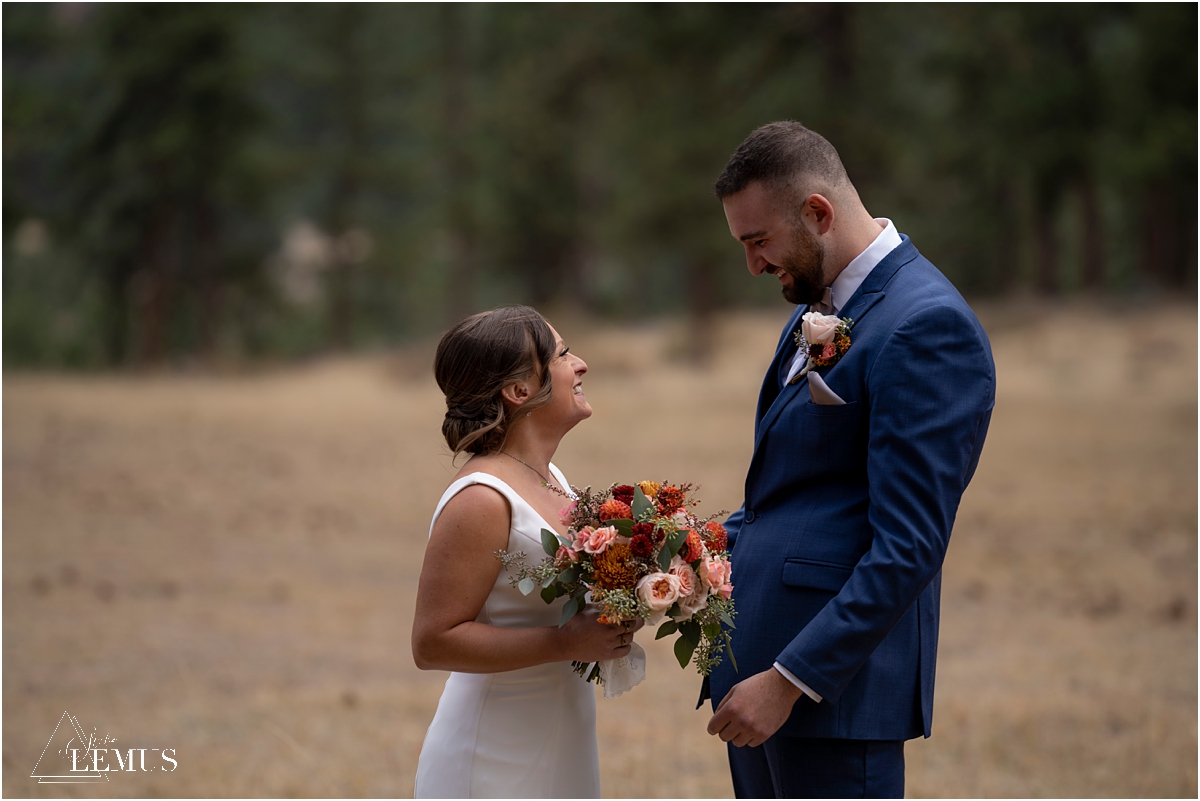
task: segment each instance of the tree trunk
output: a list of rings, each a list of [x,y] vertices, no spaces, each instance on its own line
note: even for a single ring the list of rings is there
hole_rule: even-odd
[[[447,308],[450,319],[456,321],[475,311],[475,280],[472,214],[468,196],[472,169],[467,137],[469,68],[464,41],[466,36],[462,5],[449,3],[439,6],[443,87],[442,100],[442,119],[447,198],[445,211],[449,245],[449,282],[450,292]]]
[[[1079,186],[1082,209],[1082,243],[1083,268],[1082,273],[1083,285],[1086,289],[1096,291],[1103,287],[1105,274],[1104,251],[1104,232],[1100,214],[1097,193],[1094,180],[1090,172],[1085,171],[1081,177]]]
[[[175,246],[176,228],[176,205],[168,198],[160,198],[154,208],[144,234],[142,265],[134,285],[135,295],[134,301],[138,308],[139,330],[138,362],[143,365],[158,364],[165,359],[171,288],[171,275],[176,260],[177,250]]]
[[[223,285],[220,274],[220,243],[215,211],[211,200],[202,194],[194,206],[196,285],[200,311],[199,328],[199,350],[202,358],[211,362],[216,356],[217,344],[217,334],[220,324],[220,302]]]
[[[342,4],[336,8],[334,49],[338,67],[337,85],[339,118],[345,126],[343,148],[335,176],[330,213],[330,228],[334,243],[328,290],[328,313],[331,343],[338,349],[348,349],[353,343],[356,313],[354,294],[357,255],[350,246],[347,235],[354,229],[355,209],[361,186],[361,160],[366,144],[366,114],[364,92],[364,79],[358,39],[362,26],[363,8],[357,4]]]

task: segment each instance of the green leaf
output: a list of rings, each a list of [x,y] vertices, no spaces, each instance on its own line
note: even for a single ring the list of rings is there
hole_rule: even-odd
[[[695,620],[688,620],[680,624],[679,628],[682,635],[686,639],[691,643],[693,647],[699,644],[701,637],[701,627]]]
[[[581,608],[579,604],[574,599],[570,600],[564,605],[559,625],[560,628],[566,624]]]
[[[557,537],[554,532],[542,527],[541,532],[542,545],[545,552],[552,557],[556,555],[559,546]]]
[[[667,541],[667,546],[672,557],[677,554],[686,540],[691,529],[682,529],[671,536]]]
[[[535,589],[535,582],[530,578],[527,577],[520,580],[517,585],[520,592],[524,595],[528,595]]]
[[[557,578],[555,575],[551,575],[544,579],[541,585],[542,588],[546,588],[553,584]]]
[[[635,521],[628,519],[609,519],[605,524],[612,526],[623,536],[628,537],[632,536],[632,527]]]
[[[737,629],[732,618],[728,613],[722,613],[721,618],[722,622],[726,624],[730,629]]]
[[[553,586],[548,586],[543,588],[540,594],[545,603],[550,604],[558,597],[558,588]]]
[[[655,640],[661,639],[674,633],[678,630],[678,626],[676,622],[672,620],[666,620],[659,628],[656,633]]]
[[[705,635],[710,641],[714,642],[721,636],[721,629],[719,623],[711,623],[703,625],[702,629]]]
[[[643,515],[654,510],[653,502],[644,494],[640,487],[635,487],[635,493],[631,506],[634,518],[641,521]]]
[[[662,572],[666,572],[669,568],[672,556],[669,550],[668,544],[664,543],[660,549],[658,556],[658,564]]]
[[[558,575],[557,580],[561,583],[567,584],[574,583],[579,580],[580,568],[576,565],[565,570]]]
[[[697,644],[692,642],[685,636],[681,636],[674,642],[674,652],[678,660],[681,667],[686,667],[690,660]]]
[[[567,547],[571,547],[574,541],[562,535],[555,534],[558,542]]]
[[[726,652],[728,655],[735,672],[739,672],[736,661],[730,644],[728,640],[726,643]]]
[[[681,615],[682,611],[679,604],[676,602],[667,610],[666,615],[669,617],[673,617]]]

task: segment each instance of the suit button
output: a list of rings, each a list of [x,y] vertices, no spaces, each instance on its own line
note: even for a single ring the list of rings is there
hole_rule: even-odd
[[[745,514],[745,521],[748,523],[753,523],[756,517],[755,513],[751,510],[747,510]]]

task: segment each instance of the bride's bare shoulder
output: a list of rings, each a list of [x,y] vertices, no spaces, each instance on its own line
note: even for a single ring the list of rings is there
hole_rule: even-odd
[[[495,540],[501,543],[500,548],[506,542],[511,522],[511,506],[506,496],[497,488],[481,483],[474,483],[462,488],[447,500],[434,526],[432,540],[468,540],[477,542],[481,539]]]

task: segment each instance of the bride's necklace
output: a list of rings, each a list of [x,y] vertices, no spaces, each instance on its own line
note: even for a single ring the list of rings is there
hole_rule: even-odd
[[[499,452],[519,462],[534,472],[548,485],[552,484],[549,478],[523,460],[506,451],[500,450]]]

